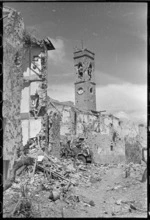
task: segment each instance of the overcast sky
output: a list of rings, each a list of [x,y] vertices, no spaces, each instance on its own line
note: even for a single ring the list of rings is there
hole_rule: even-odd
[[[74,101],[74,84],[75,76],[73,60],[73,47],[81,47],[81,39],[84,43],[84,46],[91,50],[95,53],[95,68],[96,88],[97,110],[107,110],[108,113],[113,113],[119,116],[123,115],[133,119],[137,118],[141,120],[146,119],[147,97],[147,3],[106,3],[80,2],[76,3],[62,2],[23,3],[18,2],[16,3],[5,3],[5,5],[12,7],[21,12],[27,29],[31,31],[37,36],[41,38],[49,36],[56,49],[55,51],[50,51],[48,64],[49,80],[48,95],[53,98],[62,101]]]

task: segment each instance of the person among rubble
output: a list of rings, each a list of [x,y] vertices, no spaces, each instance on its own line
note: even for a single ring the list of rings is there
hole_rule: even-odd
[[[110,124],[110,138],[111,142],[110,147],[111,147],[111,151],[113,151],[114,146],[116,146],[116,142],[118,137],[118,133],[117,132],[114,128],[113,124],[111,122]]]
[[[82,145],[82,149],[87,152],[88,156],[90,154],[89,147],[87,146],[88,145],[83,142]]]

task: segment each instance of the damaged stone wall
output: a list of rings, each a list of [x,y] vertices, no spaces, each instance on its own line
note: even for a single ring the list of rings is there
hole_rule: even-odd
[[[75,133],[75,123],[74,125],[75,119],[75,111],[73,107],[71,102],[62,102],[51,100],[49,97],[48,104],[48,113],[52,112],[56,112],[60,114],[61,115],[60,126],[60,136],[71,135]]]
[[[48,111],[60,113],[61,116],[59,124],[60,122],[60,140],[62,136],[83,136],[86,138],[86,142],[90,147],[93,152],[95,162],[100,163],[117,163],[121,162],[130,161],[134,162],[140,159],[141,151],[136,145],[136,151],[134,145],[127,148],[125,144],[125,137],[129,136],[135,139],[137,135],[141,133],[142,137],[145,133],[143,127],[138,128],[134,123],[129,122],[124,122],[120,120],[114,116],[105,114],[105,115],[99,114],[101,115],[90,114],[87,112],[81,111],[73,106],[69,106],[65,105],[60,102],[55,102],[55,107],[49,104]],[[132,155],[132,151],[135,151],[139,152],[133,159]],[[115,142],[113,142],[113,137],[115,134]],[[59,139],[59,137],[56,138]]]
[[[73,129],[74,131],[74,112],[72,107],[68,106],[64,106],[62,111],[62,115],[61,126],[60,135],[68,135],[66,134],[70,135],[68,134],[72,135],[74,133]]]
[[[130,125],[130,133],[127,133],[129,134],[125,136],[125,147],[126,163],[131,163],[129,162],[137,163],[141,164],[142,154],[142,150],[143,148],[147,148],[147,129],[145,125],[143,124],[136,125],[134,124]]]
[[[34,36],[27,32],[26,33],[25,40],[26,48],[27,52],[24,61],[24,66],[25,66],[23,74],[24,78],[24,87],[22,91],[21,110],[22,127],[23,135],[23,144],[26,144],[29,138],[34,138],[32,137],[40,136],[41,142],[41,146],[43,150],[46,150],[48,143],[48,124],[47,119],[48,121],[47,112],[47,92],[48,66],[47,62],[48,58],[48,50],[53,50],[55,49],[48,37],[42,40],[38,39]]]
[[[3,8],[3,15],[5,16],[4,20],[3,31],[3,61],[4,59],[3,66],[3,110],[4,126],[5,128],[3,134],[3,159],[12,161],[10,165],[12,168],[16,155],[16,150],[22,146],[22,139],[21,122],[20,113],[21,95],[21,91],[23,87],[23,65],[22,60],[23,62],[25,52],[24,43],[24,25],[23,20],[20,14],[14,10],[7,8]]]
[[[143,147],[147,147],[147,133],[146,126],[141,126],[134,123],[130,121],[121,121],[117,118],[112,116],[113,115],[103,115],[100,119],[100,133],[91,134],[91,133],[88,134],[87,143],[93,151],[95,162],[100,163],[116,163],[126,161],[126,163],[131,163],[129,162],[137,163],[141,163],[141,151]],[[113,133],[116,133],[117,137],[114,145],[112,141]],[[112,147],[110,146],[113,145]]]
[[[117,163],[125,161],[125,152],[124,147],[121,141],[118,142],[113,148],[113,150],[111,150],[111,140],[109,135],[105,134],[98,133],[92,134],[89,133],[87,138],[86,141],[87,145],[89,146],[93,153],[93,158],[96,163],[103,164]]]
[[[127,164],[131,162],[139,164],[141,163],[142,155],[142,149],[140,144],[137,140],[137,138],[130,137],[126,137],[125,140],[125,148],[126,162]]]
[[[19,152],[30,137],[35,137],[43,128],[45,138],[42,139],[42,147],[46,148],[48,144],[48,130],[47,123],[42,122],[47,120],[46,116],[47,110],[47,62],[48,50],[53,50],[55,49],[48,37],[42,40],[37,39],[29,34],[25,29],[22,17],[19,12],[17,12],[13,9],[4,6],[3,10],[4,24],[3,29],[4,35],[3,40],[4,54],[3,77],[4,81],[3,92],[3,117],[4,119],[3,124],[4,128],[3,139],[4,139],[3,156],[4,162],[10,160],[9,171],[12,169],[14,162],[17,158]],[[33,104],[35,108],[31,108]]]
[[[60,127],[61,115],[57,112],[55,112],[51,111],[49,115],[49,128],[48,126],[49,134],[48,140],[49,144],[48,149],[48,153],[49,153],[58,158],[60,157]]]
[[[77,117],[76,122],[76,134],[77,136],[83,134],[84,134],[86,137],[88,133],[91,132],[93,133],[101,131],[100,130],[100,120],[99,116],[81,111],[76,111],[76,116],[77,114],[76,119]]]
[[[37,45],[32,46],[34,45],[26,44],[27,48],[26,59],[24,60],[24,64],[26,67],[26,72],[25,70],[23,74],[24,76],[24,88],[22,91],[21,111],[22,121],[23,138],[23,142],[25,145],[29,138],[35,137],[39,132],[41,130],[41,126],[40,122],[46,113],[47,101],[47,73],[46,75],[47,67],[47,55],[46,50],[44,51],[45,50]],[[23,120],[26,120],[26,125],[27,129],[25,129]],[[28,135],[26,135],[26,130],[28,130]],[[37,126],[37,121],[39,122],[38,125],[38,129]],[[45,130],[47,130],[46,127]]]
[[[86,142],[88,146],[89,146],[93,153],[93,158],[96,163],[104,164],[111,163],[118,163],[122,161],[125,161],[125,150],[123,142],[121,138],[120,137],[120,131],[121,129],[119,125],[119,121],[118,119],[113,117],[110,115],[100,115],[99,120],[99,129],[93,130],[92,133],[89,129],[89,132],[87,134]],[[114,144],[112,142],[112,137],[115,132],[116,134],[116,144]]]
[[[48,108],[49,126],[49,151],[51,150],[52,155],[54,155],[58,157],[60,156],[60,142],[65,136],[69,137],[75,133],[75,127],[74,123],[75,117],[75,112],[72,106],[71,107],[72,103],[70,102],[65,102],[67,103],[60,102],[56,100],[52,100],[52,99],[48,97]]]

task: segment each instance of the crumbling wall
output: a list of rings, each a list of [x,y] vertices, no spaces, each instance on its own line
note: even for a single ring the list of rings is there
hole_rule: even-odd
[[[127,164],[131,162],[139,164],[141,163],[142,155],[142,149],[140,144],[137,139],[138,138],[130,137],[127,136],[125,139],[125,148],[126,162]]]
[[[139,124],[138,129],[139,138],[139,142],[140,142],[143,148],[147,148],[147,127],[143,124]]]
[[[108,115],[101,115],[98,117],[94,116],[86,118],[88,120],[83,120],[88,123],[89,126],[87,128],[85,138],[86,136],[86,142],[89,146],[93,153],[94,159],[95,162],[104,164],[107,163],[117,163],[123,161],[125,161],[125,149],[124,142],[120,135],[121,133],[121,128],[118,119]],[[116,134],[115,144],[112,142],[114,133]],[[93,124],[96,124],[96,127],[94,128]],[[83,129],[81,132],[84,134]]]
[[[60,156],[60,140],[61,140],[66,136],[71,136],[75,131],[75,127],[74,122],[75,112],[72,106],[66,105],[62,103],[56,102],[52,102],[49,97],[48,104],[48,110],[47,110],[49,117],[49,150],[51,153],[52,154],[58,157]]]
[[[76,134],[77,136],[81,134],[85,134],[83,135],[87,136],[88,132],[99,132],[100,128],[100,122],[99,117],[93,114],[91,114],[83,112],[77,112],[76,115],[77,113],[76,128]]]
[[[98,133],[92,134],[89,133],[87,138],[86,141],[87,145],[89,145],[91,150],[92,150],[94,159],[95,162],[101,164],[113,163],[117,163],[125,161],[125,151],[124,146],[122,142],[123,141],[118,141],[116,145],[113,146],[113,150],[111,147],[111,139],[109,135],[105,134]]]
[[[61,115],[60,126],[60,135],[63,136],[67,135],[71,135],[75,133],[75,111],[73,107],[66,104],[66,106],[64,103],[58,102],[59,103],[53,102],[49,100],[48,103],[48,112],[49,114],[52,110],[52,112],[56,112],[60,114]]]
[[[49,141],[48,152],[54,156],[59,158],[60,156],[60,127],[61,115],[57,112],[53,112],[51,111],[49,115],[49,126],[48,128],[49,132],[48,143]]]
[[[74,133],[74,115],[75,113],[72,107],[68,106],[63,106],[62,113],[62,119],[60,125],[60,135],[64,136],[66,135],[70,135]]]
[[[43,150],[46,150],[48,143],[48,134],[47,101],[47,59],[48,55],[47,50],[48,50],[46,42],[49,44],[50,42],[47,40],[41,40],[37,39],[33,36],[28,33],[26,33],[25,41],[27,50],[26,55],[24,61],[24,67],[25,65],[23,76],[24,74],[24,87],[22,91],[21,112],[22,120],[23,140],[24,143],[28,141],[28,139],[37,136],[42,135],[41,146]],[[28,135],[26,134],[26,130],[28,130]],[[23,122],[24,120],[27,122]]]
[[[141,163],[141,159],[142,157],[141,152],[142,148],[147,147],[147,131],[145,126],[143,125],[138,125],[130,121],[122,121],[122,122],[118,119],[114,117],[107,115],[103,115],[100,119],[100,132],[96,133],[89,133],[87,137],[87,143],[93,151],[95,162],[100,163],[116,163],[126,161],[126,163],[131,163],[129,162],[137,163]],[[116,133],[116,137],[115,145],[113,142],[113,133]]]
[[[6,15],[6,21],[4,18],[3,37],[3,61],[4,59],[3,66],[3,116],[5,119],[5,129],[3,135],[4,144],[3,145],[3,160],[11,160],[11,168],[13,165],[13,161],[15,160],[15,156],[16,150],[22,146],[21,118],[20,117],[21,92],[23,85],[23,65],[22,60],[23,62],[25,52],[24,43],[24,25],[23,20],[19,13],[12,9],[4,8],[3,14]]]
[[[142,148],[147,148],[147,129],[145,125],[141,124],[140,125],[130,124],[130,132],[129,134],[125,136],[125,148],[126,162],[127,164],[131,162],[136,163],[141,163],[142,155]]]

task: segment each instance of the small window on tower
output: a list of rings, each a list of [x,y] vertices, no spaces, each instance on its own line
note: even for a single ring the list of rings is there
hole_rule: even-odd
[[[39,57],[38,56],[34,56],[32,62],[34,71],[35,70],[35,68],[36,70],[39,65]]]
[[[78,65],[78,72],[79,76],[78,74],[79,78],[81,78],[83,77],[83,67],[81,61]]]
[[[90,93],[93,93],[93,88],[90,88]]]
[[[38,58],[39,60],[38,56],[34,56],[33,59],[34,62],[38,62]]]
[[[111,151],[113,151],[113,145],[111,145],[110,148]]]

